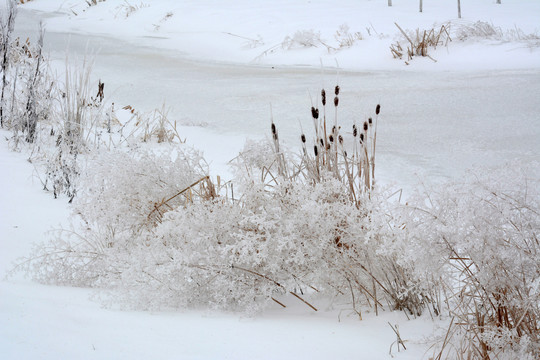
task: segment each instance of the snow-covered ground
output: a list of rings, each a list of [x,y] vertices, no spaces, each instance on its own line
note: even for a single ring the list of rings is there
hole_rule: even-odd
[[[105,94],[118,108],[128,105],[148,112],[164,103],[171,107],[170,118],[182,125],[179,130],[191,145],[204,151],[214,174],[228,175],[227,162],[241,150],[246,138],[261,138],[269,134],[270,112],[285,144],[296,148],[301,128],[311,130],[310,108],[321,87],[331,88],[338,82],[342,90],[338,119],[345,130],[365,120],[379,102],[383,106],[379,123],[377,173],[379,181],[410,189],[418,184],[460,176],[466,169],[479,165],[493,166],[516,159],[529,163],[540,161],[540,2],[534,0],[470,1],[462,1],[462,19],[458,19],[455,1],[425,1],[423,14],[418,12],[418,1],[395,0],[391,8],[384,0],[256,1],[118,1],[108,0],[91,7],[81,0],[33,0],[20,7],[16,33],[20,37],[35,36],[38,22],[43,19],[46,29],[45,46],[57,71],[62,72],[67,48],[72,62],[94,52],[95,62],[93,75],[106,83]],[[5,359],[86,358],[286,359],[291,358],[386,359],[395,336],[386,321],[400,325],[402,338],[409,340],[407,351],[397,354],[398,359],[420,359],[429,346],[421,340],[438,325],[427,319],[408,321],[401,313],[368,316],[361,322],[344,312],[339,323],[337,311],[310,313],[307,308],[273,309],[251,320],[235,315],[195,313],[137,313],[103,309],[90,299],[90,290],[40,286],[16,277],[0,282],[0,357]],[[2,131],[0,214],[0,273],[6,272],[17,257],[27,255],[32,242],[42,240],[44,232],[66,220],[69,210],[66,203],[43,191],[33,168],[24,154],[10,153],[4,140],[9,134]],[[435,60],[417,57],[408,63],[393,58],[388,47],[401,37],[394,21],[407,30],[439,28],[449,22],[454,41],[429,53]],[[501,28],[502,37],[457,39],[457,31],[480,20]],[[340,49],[335,33],[346,24],[355,41],[350,48]],[[290,41],[310,38],[316,46],[306,47]],[[517,33],[536,34],[536,39],[518,39]],[[353,37],[360,31],[362,40]]]
[[[505,0],[501,6],[490,0],[463,1],[462,18],[458,20],[456,1],[431,1],[424,4],[423,13],[418,13],[418,0],[401,0],[388,7],[386,1],[365,0],[311,1],[306,0],[248,1],[229,1],[225,3],[215,0],[193,1],[106,1],[88,9],[85,3],[77,0],[30,1],[24,8],[43,10],[54,16],[46,21],[48,30],[54,32],[101,35],[127,40],[130,44],[173,50],[181,53],[183,57],[229,63],[306,66],[319,66],[321,61],[328,66],[335,66],[336,59],[343,68],[359,70],[403,70],[402,62],[393,61],[388,46],[395,41],[399,32],[394,21],[404,29],[430,29],[450,22],[453,29],[479,21],[487,22],[506,31],[518,28],[528,35],[537,31],[540,20],[540,4],[534,0]],[[437,63],[427,60],[409,67],[423,71],[509,69],[538,67],[539,52],[527,56],[528,49],[525,44],[507,43],[494,45],[487,41],[482,44],[467,42],[460,45],[453,44],[448,51],[443,48],[434,53]],[[296,44],[288,51],[284,40],[288,37],[293,39],[296,33],[319,35],[327,47],[316,41],[312,48]],[[356,41],[353,46],[340,49],[336,34],[344,24],[350,35],[361,34],[362,40]],[[302,36],[302,40],[310,40],[308,36]]]

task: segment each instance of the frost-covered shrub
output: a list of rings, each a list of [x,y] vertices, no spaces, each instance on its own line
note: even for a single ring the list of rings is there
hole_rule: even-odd
[[[44,282],[68,284],[76,286],[100,285],[105,287],[109,286],[107,280],[123,268],[130,260],[131,251],[144,242],[141,234],[152,229],[155,224],[165,212],[177,206],[197,201],[198,195],[193,185],[195,181],[206,176],[206,165],[200,155],[194,151],[172,149],[153,152],[136,149],[130,152],[114,151],[99,152],[89,159],[80,180],[80,191],[74,203],[73,229],[57,231],[49,242],[37,247],[27,264],[27,269],[34,273],[37,280]],[[169,199],[185,189],[190,189],[189,193]],[[157,208],[159,212],[152,217],[153,210]]]
[[[10,55],[12,44],[12,35],[14,28],[15,21],[17,13],[17,7],[14,0],[9,0],[6,4],[6,8],[1,5],[2,13],[0,16],[0,70],[2,75],[0,84],[1,88],[0,95],[0,127],[4,127],[5,92],[8,85],[8,78],[7,73],[11,64]]]
[[[44,34],[43,29],[40,29],[40,34],[37,43],[32,43],[27,39],[24,43],[18,38],[11,42],[7,50],[9,62],[2,74],[3,91],[1,104],[2,126],[12,131],[11,147],[18,150],[20,142],[34,143],[38,137],[40,124],[50,119],[53,105],[54,85],[50,75],[47,70],[47,60],[42,53]]]
[[[75,219],[72,231],[62,230],[48,243],[37,249],[27,266],[39,281],[76,285],[93,286],[111,290],[112,298],[134,308],[214,307],[224,309],[254,311],[287,293],[315,309],[307,297],[314,292],[326,297],[345,296],[360,316],[360,305],[371,306],[377,313],[380,308],[403,309],[418,315],[430,300],[409,274],[411,267],[385,248],[401,230],[391,218],[388,199],[374,185],[376,129],[380,106],[375,109],[375,121],[371,118],[360,127],[353,126],[352,139],[345,140],[335,118],[331,129],[326,120],[326,92],[321,92],[322,116],[314,106],[311,111],[315,132],[313,155],[308,154],[305,134],[301,136],[302,150],[298,157],[287,153],[280,144],[276,125],[272,124],[272,141],[268,143],[249,143],[237,159],[236,168],[240,192],[236,199],[217,196],[204,161],[198,153],[175,150],[150,152],[138,149],[95,151],[82,157],[87,163],[76,187],[78,192],[73,204]],[[336,85],[331,105],[337,114],[339,89]],[[77,144],[84,146],[80,132],[68,121],[68,129],[75,129]],[[351,141],[350,152],[345,149],[346,141]],[[80,107],[77,102],[71,109]]]
[[[165,200],[185,189],[198,180],[207,176],[208,168],[200,153],[190,149],[182,150],[172,147],[152,151],[139,149],[128,151],[113,150],[109,151],[102,151],[89,162],[80,181],[80,189],[74,210],[81,215],[86,222],[92,225],[114,227],[116,232],[129,231],[133,234],[137,232],[139,227],[151,226],[155,218],[150,216],[153,210]],[[163,214],[169,209],[184,205],[189,201],[196,200],[196,196],[192,194],[192,198],[186,195],[178,197],[159,208],[159,213]]]
[[[537,358],[540,354],[539,342],[540,314],[540,246],[538,240],[540,229],[540,185],[538,177],[533,177],[521,170],[509,166],[497,172],[488,172],[482,176],[474,176],[470,180],[431,191],[417,199],[411,199],[404,209],[406,215],[402,218],[407,236],[396,252],[403,254],[403,261],[415,265],[416,277],[425,283],[431,281],[432,286],[440,286],[446,294],[450,313],[455,322],[449,333],[455,335],[453,346],[447,346],[447,351],[458,348],[463,349],[475,359],[501,358],[513,351],[523,351]],[[523,344],[527,344],[525,349],[521,348]]]
[[[293,37],[289,36],[285,37],[282,43],[282,49],[289,50],[301,48],[317,47],[320,43],[321,39],[320,38],[320,33],[313,30],[302,30],[294,33]]]
[[[522,42],[526,43],[532,47],[538,47],[540,44],[540,35],[536,32],[527,34],[517,27],[510,29],[504,30],[500,27],[496,26],[491,23],[482,21],[478,21],[472,24],[460,24],[456,31],[456,37],[462,41],[478,39],[476,40],[493,40],[503,42],[508,42],[512,41],[517,42]]]
[[[114,297],[120,296],[127,305],[145,308],[164,307],[210,307],[231,310],[254,311],[284,294],[292,294],[307,303],[306,294],[315,291],[329,296],[339,293],[356,294],[355,302],[361,302],[364,291],[382,306],[386,306],[387,293],[377,296],[373,291],[374,279],[383,283],[385,267],[390,265],[388,258],[376,254],[385,230],[381,222],[371,220],[350,201],[342,184],[331,177],[314,186],[291,182],[279,184],[270,192],[257,185],[244,193],[240,204],[218,200],[181,207],[167,213],[153,231],[145,233],[118,279],[123,288]]]

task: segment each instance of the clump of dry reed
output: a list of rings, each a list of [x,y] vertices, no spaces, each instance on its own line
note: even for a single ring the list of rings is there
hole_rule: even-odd
[[[340,104],[340,87],[336,85],[330,95],[324,88],[320,94],[320,104],[313,104],[310,110],[314,131],[314,136],[311,145],[305,133],[300,134],[301,150],[298,162],[292,161],[283,154],[279,141],[278,131],[273,121],[271,125],[275,167],[263,170],[266,176],[270,175],[271,182],[278,184],[280,180],[307,184],[314,187],[326,183],[331,179],[341,182],[344,191],[349,204],[353,204],[358,211],[357,215],[366,222],[366,226],[376,232],[380,230],[379,219],[374,218],[383,214],[373,212],[369,201],[375,196],[375,176],[377,129],[381,108],[380,104],[376,105],[373,114],[359,124],[353,124],[351,134],[344,131],[338,122],[338,111]],[[328,258],[329,266],[341,273],[345,280],[344,293],[350,292],[354,310],[361,317],[360,313],[356,306],[360,298],[367,299],[364,304],[378,312],[387,309],[403,310],[415,316],[420,315],[431,300],[429,294],[420,293],[411,279],[408,270],[399,265],[395,259],[390,256],[379,255],[375,249],[382,245],[380,235],[371,237],[363,233],[359,233],[354,236],[342,236],[350,224],[340,222],[336,227],[334,236],[331,240],[337,255],[333,259]],[[277,175],[270,173],[273,168]],[[366,241],[370,241],[369,250]],[[382,304],[385,300],[388,306]]]
[[[182,139],[177,128],[177,122],[169,119],[169,110],[164,103],[161,108],[157,108],[150,112],[144,113],[134,108],[130,105],[126,105],[122,109],[131,112],[131,118],[123,124],[120,130],[120,134],[124,141],[133,137],[138,138],[144,142],[150,142],[153,138],[159,143],[172,143],[176,141],[179,143],[185,143],[185,139]],[[125,130],[128,130],[127,135],[123,134]]]
[[[329,103],[326,90],[322,88],[320,101],[321,109],[315,103],[311,108],[311,114],[314,130],[314,137],[310,146],[307,137],[303,132],[300,137],[302,149],[299,163],[288,161],[281,150],[276,126],[274,122],[271,123],[272,139],[279,175],[288,179],[305,181],[311,184],[319,183],[329,176],[336,178],[345,184],[349,192],[350,199],[358,206],[361,197],[369,192],[375,186],[375,163],[377,132],[377,127],[381,106],[377,105],[373,114],[360,125],[354,124],[352,128],[352,138],[346,138],[345,134],[338,122],[338,115],[340,88],[337,84],[333,90],[333,98]],[[334,112],[333,121],[328,115]]]
[[[438,46],[442,45],[447,46],[452,39],[450,38],[449,25],[443,25],[437,30],[433,28],[429,30],[422,30],[418,29],[413,33],[408,33],[404,30],[396,23],[395,24],[408,43],[406,50],[407,60],[404,62],[408,65],[414,56],[418,56],[427,57],[436,62],[428,53],[430,48],[436,49]],[[403,58],[405,52],[399,41],[389,47],[394,58],[404,59]]]

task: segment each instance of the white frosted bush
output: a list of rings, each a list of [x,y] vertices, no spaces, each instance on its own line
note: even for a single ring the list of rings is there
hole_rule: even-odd
[[[88,224],[113,226],[116,232],[128,231],[135,232],[141,227],[151,225],[153,218],[149,216],[155,205],[185,189],[197,180],[207,175],[208,170],[203,158],[199,153],[193,150],[180,150],[173,147],[152,151],[148,151],[135,149],[128,152],[117,150],[101,152],[88,163],[80,181],[80,190],[75,203],[75,210]],[[189,200],[184,196],[178,196],[170,206],[179,206],[184,204]],[[160,211],[165,211],[169,207],[163,206]]]
[[[336,246],[336,228],[348,221],[352,225],[360,227],[355,218],[356,209],[346,205],[340,183],[333,181],[317,185],[315,189],[299,184],[287,184],[270,193],[256,186],[244,194],[242,206],[222,201],[195,204],[179,208],[166,214],[162,221],[148,237],[145,245],[140,247],[141,255],[145,260],[132,262],[133,271],[126,271],[122,278],[135,293],[142,292],[147,301],[142,307],[165,306],[200,306],[249,311],[259,308],[276,296],[289,292],[297,294],[316,287],[320,292],[330,285],[343,281],[338,270],[329,266],[331,257],[340,256]]]
[[[399,250],[406,262],[415,265],[416,275],[425,282],[432,278],[432,286],[440,286],[447,293],[448,309],[456,324],[450,333],[456,333],[456,341],[462,341],[474,358],[497,357],[497,353],[518,347],[522,338],[531,340],[526,352],[538,356],[538,329],[540,325],[540,246],[538,240],[540,229],[540,193],[539,178],[510,166],[498,171],[474,176],[461,183],[444,186],[412,201],[404,208],[405,216],[401,219],[406,225],[406,237]]]
[[[146,245],[144,234],[152,229],[159,217],[150,216],[157,203],[161,204],[160,213],[164,213],[173,207],[198,200],[196,194],[191,193],[190,197],[179,196],[163,205],[163,201],[191,186],[196,180],[206,176],[206,165],[199,153],[171,148],[160,152],[137,149],[127,152],[116,151],[99,152],[89,159],[85,171],[81,177],[81,190],[74,203],[73,225],[68,229],[62,229],[54,232],[51,240],[44,244],[37,246],[34,252],[24,264],[37,280],[48,283],[59,283],[77,286],[100,286],[107,287],[116,286],[117,277],[129,263],[142,260],[130,258],[133,252],[141,245]]]

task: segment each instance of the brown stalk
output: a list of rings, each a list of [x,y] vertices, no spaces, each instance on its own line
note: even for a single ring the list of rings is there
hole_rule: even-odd
[[[272,300],[283,307],[284,308],[286,308],[286,306],[282,303],[273,297],[271,297]]]
[[[205,176],[187,187],[179,192],[173,196],[165,200],[160,203],[155,205],[153,210],[149,213],[148,218],[150,218],[152,214],[156,211],[160,214],[161,217],[162,213],[158,210],[164,205],[168,205],[168,202],[183,194],[184,193],[201,182],[205,180],[209,180],[209,176]]]
[[[300,300],[315,311],[319,311],[315,307],[308,302],[297,294],[291,291],[289,291],[282,285],[278,282],[272,279],[267,276],[245,268],[234,265],[231,266],[232,269],[237,269],[248,273],[262,278],[285,290],[286,291]]]

